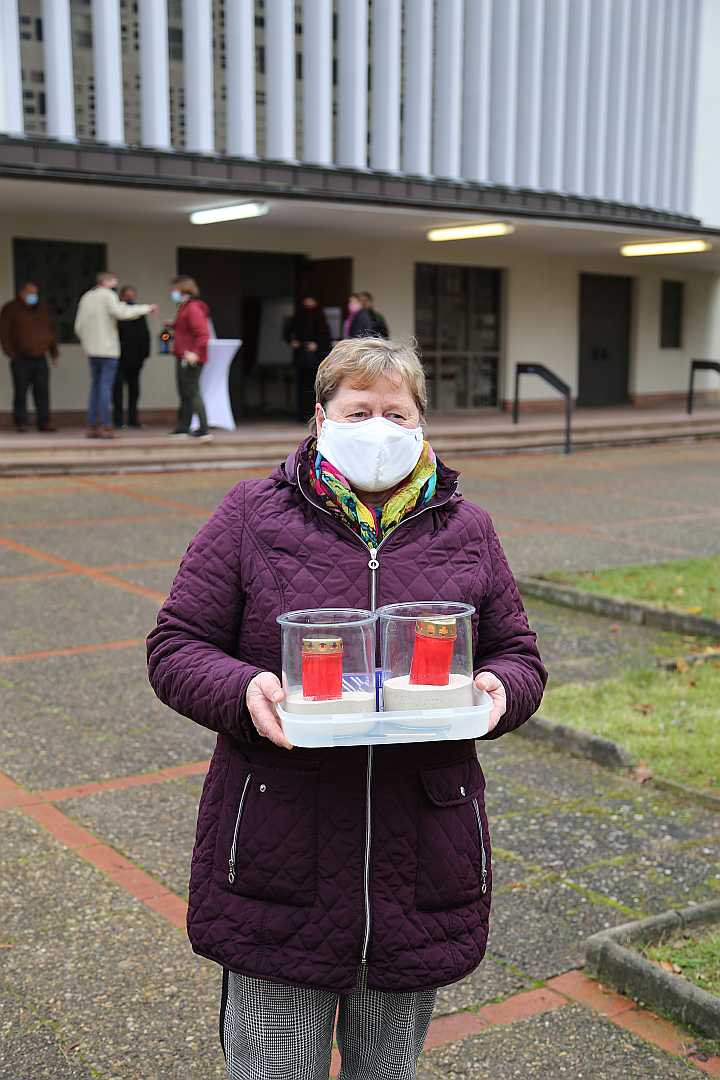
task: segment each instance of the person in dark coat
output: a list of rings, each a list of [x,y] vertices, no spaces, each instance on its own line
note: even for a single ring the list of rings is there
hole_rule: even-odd
[[[383,315],[375,310],[372,294],[366,291],[361,291],[351,295],[348,304],[348,313],[346,337],[351,338],[366,337],[383,338],[388,339],[390,335],[387,323]]]
[[[141,428],[138,413],[138,403],[140,392],[140,375],[144,363],[150,354],[150,335],[147,320],[144,316],[136,320],[118,323],[121,351],[118,368],[113,387],[113,419],[115,428],[122,428],[124,424],[124,391],[127,386],[127,426],[131,428]],[[132,286],[124,286],[119,293],[120,300],[131,305],[137,303],[137,290]]]
[[[293,316],[284,327],[284,338],[293,350],[293,360],[296,376],[296,417],[298,422],[306,423],[312,414],[314,405],[314,381],[319,365],[330,351],[331,337],[325,315],[315,298],[308,296],[302,299]]]
[[[493,879],[482,768],[483,741],[464,740],[305,749],[291,746],[274,707],[285,698],[278,614],[316,607],[370,609],[393,602],[460,601],[473,605],[472,634],[474,683],[490,695],[489,740],[520,727],[538,708],[547,677],[515,583],[489,514],[460,495],[457,473],[440,462],[422,432],[426,403],[425,375],[414,350],[382,339],[340,340],[317,371],[315,430],[269,478],[238,482],[192,541],[148,640],[148,677],[160,700],[219,736],[201,797],[189,893],[188,930],[194,951],[223,966],[220,1032],[230,1077],[328,1079],[335,1015],[343,1075],[411,1080],[429,1026],[437,988],[468,976],[484,958]],[[292,1035],[292,1069],[288,1069],[288,1032]]]
[[[26,282],[21,286],[15,299],[5,304],[0,312],[0,343],[10,362],[13,385],[13,417],[16,430],[20,433],[26,432],[28,424],[27,403],[27,390],[32,389],[37,430],[41,432],[55,432],[56,428],[51,424],[50,415],[48,353],[55,368],[58,363],[59,354],[56,324],[47,305],[40,297],[38,285],[33,282]]]

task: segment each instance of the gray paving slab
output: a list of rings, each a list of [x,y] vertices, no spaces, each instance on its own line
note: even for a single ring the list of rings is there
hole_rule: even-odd
[[[682,636],[644,626],[639,626],[561,607],[528,597],[524,602],[531,625],[537,634],[541,654],[550,674],[551,685],[577,681],[592,681],[616,677],[627,670],[651,666],[660,658],[686,655],[689,648]]]
[[[140,773],[210,757],[216,735],[167,708],[156,698],[147,681],[143,646],[130,649],[36,660],[29,664],[0,664],[0,769],[32,790]]]
[[[145,506],[128,512],[139,514],[162,514],[160,519],[133,522],[120,527],[116,523],[99,521],[72,528],[49,528],[39,534],[37,530],[17,528],[9,531],[13,540],[37,549],[86,566],[98,566],[113,562],[126,562],[166,558],[174,554],[180,555],[203,522],[203,516],[169,512]]]
[[[695,1080],[700,1075],[695,1067],[652,1046],[600,1016],[575,1005],[568,1006],[502,1027],[494,1027],[474,1037],[423,1054],[418,1074],[418,1080],[511,1080],[648,1080]]]
[[[677,847],[657,854],[650,854],[641,851],[620,862],[605,863],[571,872],[568,877],[579,885],[620,903],[633,910],[638,916],[658,914],[671,908],[678,908],[720,897],[720,844],[713,847],[690,849]]]
[[[187,887],[199,798],[198,786],[181,779],[144,787],[113,791],[67,801],[63,805],[63,811],[134,861],[178,894],[187,896]]]
[[[541,574],[553,571],[575,571],[590,570],[601,567],[621,566],[651,561],[667,560],[668,555],[649,544],[629,543],[618,544],[611,536],[569,534],[540,530],[516,534],[512,532],[501,534],[503,547],[511,567],[516,574]]]
[[[671,520],[657,521],[650,526],[638,523],[624,522],[607,531],[607,535],[616,542],[629,543],[644,542],[650,530],[652,535],[651,545],[660,551],[663,547],[665,551],[676,550],[678,555],[663,553],[663,561],[673,558],[682,558],[714,555],[718,550],[718,537],[720,533],[720,517],[706,518],[704,524],[696,520],[689,522],[678,522]],[[659,561],[659,554],[654,560],[646,559],[640,561]]]
[[[521,883],[511,891],[502,891],[493,897],[488,947],[493,955],[528,978],[543,980],[584,964],[584,940],[592,934],[627,921],[627,915],[621,911],[593,901],[564,881],[549,884]]]
[[[0,623],[0,654],[7,656],[143,638],[154,624],[158,601],[151,598],[117,589],[111,591],[105,584],[81,575],[40,580],[23,580],[5,584],[2,588],[2,619]],[[33,678],[29,668],[28,677]]]
[[[445,1015],[500,1000],[529,988],[532,982],[527,977],[504,964],[491,954],[487,954],[477,969],[468,977],[458,982],[442,988],[438,992],[434,1016]]]
[[[41,1011],[33,1012],[25,1002],[17,999],[14,988],[0,975],[0,1046],[0,1080],[100,1080],[98,1073],[80,1059],[76,1047],[58,1032],[58,1025],[47,1020]]]
[[[4,860],[0,873],[0,906],[3,916],[3,974],[27,1007],[54,1025],[63,1044],[77,1046],[79,1056],[107,1080],[194,1080],[198,1077],[220,1080],[226,1075],[216,1032],[220,985],[219,968],[193,956],[184,934],[109,882],[101,873],[55,843],[44,832],[17,813],[5,812],[2,818]]]
[[[132,583],[157,592],[163,595],[167,594],[177,571],[182,552],[179,552],[177,560],[172,560],[169,566],[153,566],[128,569],[112,570],[113,576]]]
[[[44,572],[59,568],[50,566],[47,562],[40,562],[31,556],[11,549],[0,544],[0,581],[4,578],[19,575],[35,574],[39,572]],[[0,593],[0,602],[4,603],[4,589],[11,586],[6,581],[3,585],[3,593]]]
[[[141,513],[163,513],[163,507],[140,506],[121,494],[88,488],[84,490],[59,491],[52,495],[36,496],[31,489],[23,492],[17,491],[10,497],[3,498],[0,502],[0,530],[7,530],[10,526],[15,527],[27,523],[52,527],[53,523],[76,519],[80,522],[91,520],[100,520],[106,517],[134,515],[139,509]],[[45,528],[34,530],[39,538],[44,535]]]

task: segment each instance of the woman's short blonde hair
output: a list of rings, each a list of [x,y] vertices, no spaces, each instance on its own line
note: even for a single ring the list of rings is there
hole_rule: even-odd
[[[427,405],[427,391],[425,374],[413,341],[395,342],[381,338],[366,337],[339,340],[319,366],[315,381],[316,400],[324,407],[332,398],[345,378],[356,388],[366,388],[382,376],[402,381],[410,392],[417,406],[421,419],[425,420]]]

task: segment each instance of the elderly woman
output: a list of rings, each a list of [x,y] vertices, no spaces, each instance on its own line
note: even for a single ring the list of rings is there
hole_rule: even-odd
[[[468,602],[477,608],[473,626],[475,682],[493,698],[489,739],[521,726],[539,706],[546,676],[511,573],[489,515],[458,493],[458,474],[441,463],[422,434],[427,395],[422,367],[411,347],[369,338],[339,342],[320,366],[316,381],[316,434],[306,440],[268,479],[242,481],[233,488],[191,544],[148,641],[150,681],[159,697],[174,709],[219,734],[202,795],[191,875],[188,926],[193,949],[224,968],[220,1031],[231,1080],[328,1080],[335,1016],[344,1079],[411,1080],[429,1026],[437,988],[467,976],[484,958],[491,890],[489,834],[483,799],[484,781],[472,740],[307,750],[290,747],[273,706],[282,701],[280,639],[275,617],[284,611],[315,607],[373,608],[383,603],[439,600]]]

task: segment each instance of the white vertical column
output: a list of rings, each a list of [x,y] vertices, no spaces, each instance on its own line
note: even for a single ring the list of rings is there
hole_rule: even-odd
[[[96,111],[96,133],[98,140],[113,144],[123,144],[124,138],[122,47],[121,38],[120,7],[119,0],[92,0],[92,25]]]
[[[414,0],[405,7],[404,115],[403,134],[403,171],[410,174],[430,175],[432,108],[433,11],[433,0]]]
[[[372,22],[372,83],[370,135],[371,141],[371,168],[394,172],[400,169],[400,99],[401,77],[401,0],[382,0],[381,4],[376,1],[373,5]]]
[[[678,141],[677,113],[679,62],[682,45],[681,10],[682,6],[682,22],[685,23],[687,18],[687,5],[679,0],[669,0],[669,5],[661,109],[662,125],[660,131],[660,143],[658,159],[658,171],[657,206],[664,210],[670,209],[673,171],[673,165],[679,155],[680,145]]]
[[[226,108],[227,112],[226,143],[228,154],[248,158],[256,157],[256,98],[255,75],[255,0],[225,0]]]
[[[368,0],[338,0],[338,112],[336,161],[338,165],[354,168],[365,168],[367,164],[367,121],[368,99],[367,73],[368,69]]]
[[[465,50],[463,72],[463,119],[462,174],[465,179],[478,182],[487,181],[489,174],[489,125],[491,33],[492,0],[471,0],[466,4],[464,33],[465,39]]]
[[[43,26],[47,120],[47,135],[70,142],[76,140],[73,63],[70,11],[69,0],[43,0]]]
[[[650,7],[649,33],[647,51],[645,84],[644,91],[644,120],[642,136],[642,148],[639,201],[650,206],[655,206],[657,170],[660,130],[662,121],[661,110],[662,85],[664,56],[664,27],[667,14],[665,0],[652,0]]]
[[[214,79],[212,17],[212,0],[183,0],[183,36],[184,80],[185,146],[188,151],[209,154],[214,153]]]
[[[569,10],[567,60],[564,188],[567,192],[579,194],[584,192],[584,167],[586,143],[586,121],[588,86],[587,72],[589,53],[589,39],[590,17],[588,0],[572,0]]]
[[[17,0],[0,0],[0,133],[11,135],[23,135],[24,129],[19,25]]]
[[[266,156],[271,159],[291,161],[295,159],[295,20],[293,0],[266,0],[265,11],[265,38]]]
[[[569,0],[546,0],[543,36],[543,58],[541,124],[543,134],[540,145],[539,187],[559,191],[563,188],[564,139],[566,115],[566,90]]]
[[[631,5],[624,0],[611,0],[610,25],[610,42],[608,76],[608,104],[605,194],[608,199],[619,200],[623,199],[623,181],[625,157],[628,151],[627,136],[629,64],[631,40]]]
[[[461,138],[462,69],[463,61],[463,0],[443,0],[442,11],[438,13],[436,25],[434,101],[433,156],[433,171],[435,175],[450,178],[460,178]]]
[[[518,0],[494,0],[491,33],[492,49],[491,68],[490,169],[490,178],[494,183],[511,184],[515,181],[516,128],[518,109],[518,99],[517,95],[519,7]]]
[[[648,0],[635,0],[630,7],[630,19],[629,36],[632,42],[631,61],[628,71],[627,100],[627,111],[625,117],[626,151],[623,175],[622,197],[625,202],[636,204],[640,202],[641,165],[642,161],[643,145],[644,100],[648,41]]]
[[[141,136],[143,145],[162,150],[171,149],[169,91],[168,27],[166,0],[140,0],[139,7],[140,71],[141,101]]]
[[[586,78],[590,91],[587,97],[586,146],[585,155],[585,190],[588,195],[605,197],[608,108],[608,84],[610,45],[610,0],[593,0],[590,13],[590,52]]]
[[[332,56],[332,0],[303,0],[303,160],[320,165],[332,165],[332,127],[333,85]]]
[[[700,36],[700,25],[701,21],[699,0],[691,0],[688,8],[682,80],[681,84],[682,136],[679,142],[677,187],[674,208],[686,213],[698,213],[698,208],[692,205],[693,197],[696,122],[701,106],[698,88],[701,65]],[[710,142],[705,150],[716,159],[714,143]],[[713,103],[713,116],[717,117],[717,102],[720,98],[716,91]],[[717,20],[719,15],[715,10],[712,15]],[[709,172],[710,177],[714,176],[714,172]],[[704,212],[697,215],[704,217]]]
[[[540,131],[542,107],[543,44],[545,23],[544,16],[545,0],[521,0],[519,14],[518,65],[518,115],[517,119],[515,184],[538,188],[540,163]]]

